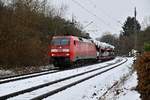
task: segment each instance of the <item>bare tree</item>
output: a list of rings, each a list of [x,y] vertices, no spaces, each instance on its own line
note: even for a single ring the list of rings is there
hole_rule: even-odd
[[[150,15],[148,18],[148,16],[144,18],[142,24],[142,29],[146,29],[149,25],[150,27]]]

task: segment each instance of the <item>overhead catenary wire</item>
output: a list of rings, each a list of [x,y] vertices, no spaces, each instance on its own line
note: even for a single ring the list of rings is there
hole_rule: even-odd
[[[112,29],[114,29],[111,25],[107,23],[101,18],[99,16],[92,12],[81,4],[77,1],[75,0],[71,0],[84,10],[91,15],[96,18],[101,22],[106,25]]]
[[[99,10],[101,10],[101,12],[107,17],[113,20],[118,24],[123,26],[123,25],[120,21],[115,19],[115,18],[111,16],[107,13],[106,14],[106,10],[105,12],[101,7],[101,9],[99,7]],[[95,8],[95,4],[89,0],[87,0],[89,3],[93,5],[93,8]]]

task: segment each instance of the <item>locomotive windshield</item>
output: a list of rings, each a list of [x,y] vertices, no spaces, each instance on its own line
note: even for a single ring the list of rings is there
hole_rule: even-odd
[[[56,38],[52,40],[51,44],[54,45],[69,45],[70,41],[68,38]]]

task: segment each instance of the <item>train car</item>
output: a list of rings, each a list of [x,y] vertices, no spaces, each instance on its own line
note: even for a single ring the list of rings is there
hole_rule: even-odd
[[[97,57],[98,60],[104,61],[112,59],[116,56],[114,55],[115,47],[107,43],[102,42],[95,40],[91,40],[95,45],[97,49],[98,52]]]
[[[96,47],[94,43],[92,43],[92,41],[78,37],[74,36],[54,36],[51,42],[50,49],[51,47],[50,53],[49,51],[49,56],[51,56],[53,64],[55,65],[53,66],[60,67],[67,67],[71,66],[76,63],[81,61],[90,60],[97,60],[97,51]]]

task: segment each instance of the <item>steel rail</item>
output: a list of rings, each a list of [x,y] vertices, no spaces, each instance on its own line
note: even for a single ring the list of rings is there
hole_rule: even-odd
[[[127,58],[125,61],[108,69],[105,70],[97,73],[93,75],[87,77],[79,80],[66,85],[54,90],[41,95],[31,99],[32,100],[40,100],[45,98],[49,96],[51,96],[59,92],[71,87],[75,85],[85,81],[99,75],[104,73],[119,66],[125,63],[126,61],[127,63]]]
[[[22,90],[11,93],[0,97],[0,100],[2,100],[17,96],[21,94],[22,94],[36,90],[47,86],[52,85],[56,83],[70,79],[76,77],[86,74],[91,72],[105,68],[110,66],[111,65],[118,63],[119,62],[114,62],[116,63],[111,63],[108,65],[106,65],[102,67],[93,69],[82,73],[77,74],[67,77],[53,81],[43,84],[37,86]]]
[[[39,76],[44,75],[55,73],[59,72],[61,71],[55,70],[57,71],[48,70],[50,71],[36,73],[34,74],[28,74],[21,76],[16,77],[12,77],[7,79],[0,80],[0,84],[2,84],[15,81],[25,79]],[[51,73],[51,71],[52,71],[52,72]]]
[[[35,73],[21,74],[21,75],[14,75],[14,76],[9,76],[4,78],[0,78],[0,84],[3,84],[3,83],[13,82],[13,81],[22,80],[22,79],[27,79],[27,78],[37,77],[37,76],[46,75],[46,74],[57,73],[58,72],[64,71],[64,70],[60,70],[58,71],[58,68],[55,69],[51,69],[46,71],[34,72]],[[86,67],[86,66],[80,66],[80,67],[76,67],[76,68],[69,68],[65,70],[71,70],[72,69],[80,68],[80,67]],[[53,70],[56,70],[56,71],[53,72],[49,72]],[[94,65],[94,64],[90,64],[90,65]],[[99,62],[98,62],[99,63]],[[96,63],[97,64],[97,63]],[[57,69],[57,70],[56,69]]]

